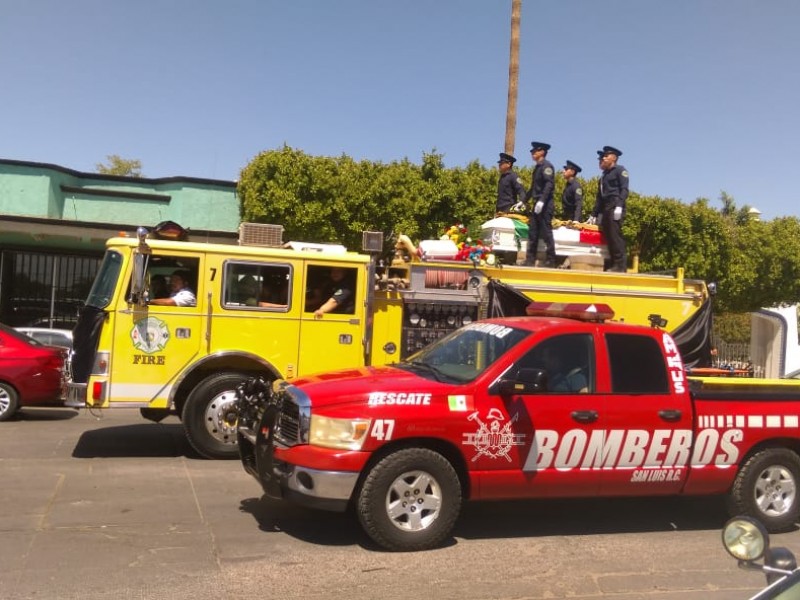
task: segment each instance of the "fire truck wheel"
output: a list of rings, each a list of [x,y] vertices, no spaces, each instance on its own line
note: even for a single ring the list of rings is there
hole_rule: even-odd
[[[9,384],[4,382],[0,382],[0,421],[5,421],[11,418],[16,413],[19,404],[18,395],[15,389]]]
[[[182,410],[182,422],[188,441],[195,450],[204,457],[214,459],[235,459],[239,458],[237,440],[237,417],[235,388],[248,377],[240,373],[228,372],[210,376],[200,382],[190,394]]]
[[[400,551],[411,551],[427,549],[440,545],[450,533],[460,511],[462,500],[462,493],[459,478],[450,462],[437,452],[423,448],[411,448],[397,451],[383,458],[369,471],[359,491],[357,499],[357,512],[360,523],[371,539],[384,548]]]
[[[779,532],[791,529],[800,515],[800,496],[798,496],[798,486],[800,482],[800,457],[793,451],[783,448],[772,448],[760,451],[748,459],[741,468],[731,489],[728,499],[728,508],[732,516],[744,514],[754,517],[763,523],[770,532]]]

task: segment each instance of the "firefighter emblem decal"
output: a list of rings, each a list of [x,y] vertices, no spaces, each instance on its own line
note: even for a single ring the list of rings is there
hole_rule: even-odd
[[[474,421],[480,426],[475,433],[463,433],[463,444],[474,446],[477,452],[472,458],[473,462],[483,455],[491,459],[503,457],[510,463],[512,459],[508,455],[513,446],[524,445],[526,435],[513,433],[511,429],[512,425],[517,419],[516,413],[504,426],[500,423],[506,419],[498,408],[491,408],[485,418],[486,422],[480,418],[479,411],[475,411],[467,417],[469,421]]]
[[[170,337],[169,329],[167,323],[155,317],[147,317],[136,322],[131,332],[131,338],[135,349],[148,354],[163,351]]]

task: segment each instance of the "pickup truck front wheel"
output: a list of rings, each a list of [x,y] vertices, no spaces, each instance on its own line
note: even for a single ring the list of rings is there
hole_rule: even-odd
[[[800,488],[800,457],[792,451],[782,448],[774,448],[761,451],[755,454],[746,461],[739,471],[728,498],[729,510],[732,515],[744,514],[754,517],[763,523],[770,532],[781,532],[792,528],[800,515]]]
[[[457,474],[448,460],[438,453],[424,448],[411,448],[397,451],[383,458],[369,471],[357,496],[357,512],[360,523],[371,539],[384,548],[397,551],[411,551],[428,549],[440,545],[450,533],[460,511],[462,500],[461,485]]]

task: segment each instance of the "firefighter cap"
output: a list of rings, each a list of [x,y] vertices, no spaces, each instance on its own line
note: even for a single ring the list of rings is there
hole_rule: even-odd
[[[603,146],[602,150],[597,150],[598,158],[602,158],[604,156],[608,154],[612,154],[618,157],[622,156],[622,151],[618,150],[618,149],[611,146]]]
[[[498,160],[498,164],[501,163],[505,162],[511,164],[515,163],[517,159],[513,156],[509,154],[505,153],[500,153],[499,155],[500,159]]]

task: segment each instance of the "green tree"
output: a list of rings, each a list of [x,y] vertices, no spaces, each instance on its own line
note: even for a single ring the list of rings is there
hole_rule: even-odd
[[[125,159],[115,154],[107,155],[107,164],[97,163],[96,166],[97,172],[101,174],[132,177],[142,177],[141,168],[142,168],[141,161],[137,159]]]
[[[474,161],[465,167],[445,168],[442,155],[434,150],[423,155],[420,165],[405,159],[389,163],[356,161],[345,155],[338,157],[313,157],[285,145],[282,149],[261,152],[242,172],[238,188],[244,220],[283,224],[288,238],[325,242],[337,241],[352,249],[360,249],[362,230],[383,231],[388,255],[398,234],[404,233],[414,240],[438,238],[449,226],[461,222],[476,239],[481,224],[493,215],[498,175],[497,170]],[[631,256],[638,255],[642,272],[672,272],[683,266],[686,276],[719,284],[715,305],[718,312],[742,313],[766,306],[796,301],[800,295],[800,221],[792,217],[765,222],[751,218],[748,207],[738,208],[732,196],[721,192],[722,210],[714,210],[707,199],[699,198],[689,205],[671,198],[640,195],[631,191],[623,231]],[[595,177],[583,181],[586,215],[592,210],[599,180]],[[556,202],[558,206],[564,181],[559,175],[556,180]],[[530,182],[530,168],[520,168],[520,176]]]

